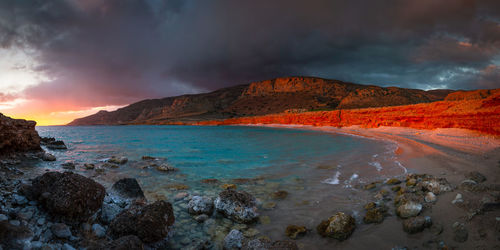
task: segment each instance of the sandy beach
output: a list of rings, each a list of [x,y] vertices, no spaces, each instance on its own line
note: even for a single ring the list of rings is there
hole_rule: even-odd
[[[421,174],[426,174],[445,179],[452,185],[452,191],[440,194],[435,203],[425,204],[421,215],[431,217],[433,222],[433,228],[414,234],[405,233],[401,224],[402,219],[395,215],[389,216],[380,224],[372,224],[359,226],[348,241],[333,244],[343,249],[388,249],[389,245],[408,247],[410,249],[493,249],[499,248],[500,232],[500,211],[496,209],[484,209],[484,204],[492,202],[498,204],[499,191],[498,184],[500,180],[500,138],[486,135],[472,131],[461,129],[447,129],[421,130],[397,127],[363,128],[356,126],[342,128],[286,125],[273,124],[264,126],[299,129],[306,129],[354,135],[378,140],[391,141],[397,145],[395,152],[397,159],[410,173]],[[486,176],[486,181],[480,184],[486,188],[480,191],[465,188],[460,184],[467,179],[467,174],[476,171]],[[463,223],[468,233],[468,240],[464,242],[457,242],[454,227],[459,223]],[[463,202],[452,203],[458,193],[462,196]]]

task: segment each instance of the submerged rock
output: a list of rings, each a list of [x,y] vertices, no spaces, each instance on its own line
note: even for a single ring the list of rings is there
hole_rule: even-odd
[[[195,196],[194,195],[190,201],[189,200],[188,207],[188,211],[190,214],[197,215],[201,214],[212,215],[214,208],[214,203],[212,199],[208,197]]]
[[[59,140],[55,140],[55,138],[51,138],[43,137],[41,140],[41,144],[46,146],[48,149],[57,150],[62,150],[67,149],[67,147],[63,141]]]
[[[292,239],[296,239],[298,235],[304,235],[307,231],[306,227],[302,226],[292,225],[288,225],[285,231],[285,233],[288,237]]]
[[[412,234],[420,232],[429,227],[432,225],[432,221],[430,217],[426,216],[426,217],[421,216],[417,216],[417,217],[410,218],[403,221],[403,230],[408,233]]]
[[[271,194],[271,198],[276,200],[280,200],[284,199],[288,196],[288,192],[286,191],[281,190],[277,191]]]
[[[244,237],[243,235],[239,230],[233,229],[225,236],[224,241],[224,249],[229,249],[227,250],[236,249],[241,249],[243,245],[243,241]]]
[[[124,157],[120,157],[112,156],[107,162],[111,163],[116,164],[122,165],[127,163],[128,162],[128,158]]]
[[[356,226],[355,221],[353,217],[342,212],[338,212],[327,220],[321,222],[317,227],[317,231],[321,236],[334,238],[341,241],[347,239],[353,232]]]
[[[396,185],[401,183],[402,182],[398,179],[396,178],[392,178],[388,180],[387,179],[386,184],[391,185]]]
[[[123,178],[114,183],[111,189],[114,193],[122,198],[129,199],[145,199],[145,196],[139,184],[135,178]]]
[[[156,170],[163,172],[173,172],[178,171],[178,169],[166,164],[163,164],[158,166],[157,165]]]
[[[150,243],[160,241],[168,236],[170,231],[170,227],[174,224],[175,220],[172,205],[165,201],[156,201],[155,203],[141,207],[134,207],[123,211],[112,221],[109,227],[110,234],[115,238],[117,238],[129,235],[137,235],[143,242]]]
[[[387,209],[388,208],[383,205],[379,205],[371,206],[369,205],[374,204],[376,203],[370,203],[365,207],[367,211],[364,217],[363,218],[363,222],[367,224],[374,223],[382,223],[387,213]]]
[[[61,164],[61,165],[63,169],[73,170],[75,169],[75,165],[74,162],[69,161],[67,162]]]
[[[221,213],[227,217],[238,222],[247,223],[253,222],[257,219],[259,215],[257,212],[256,201],[254,197],[248,193],[244,192],[245,191],[240,192],[233,190],[229,189],[221,192],[214,202],[215,207],[217,211]]]
[[[237,185],[233,184],[222,184],[221,187],[223,189],[237,189]]]
[[[84,220],[96,212],[102,205],[105,194],[105,190],[103,186],[89,178],[70,172],[58,173],[60,172],[49,172],[32,180],[32,191],[34,198],[38,199],[44,208],[53,215],[61,216],[67,219],[76,220]]]
[[[419,203],[418,203],[411,201],[407,201],[399,206],[396,211],[397,215],[402,218],[407,218],[416,216],[420,213],[422,209],[422,205]]]

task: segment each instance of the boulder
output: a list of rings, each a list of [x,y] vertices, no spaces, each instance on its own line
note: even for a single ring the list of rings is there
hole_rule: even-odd
[[[11,154],[29,152],[41,152],[40,142],[40,138],[37,131],[35,129],[36,122],[32,121],[28,121],[20,119],[13,119],[4,115],[0,113],[0,156],[6,156]]]
[[[327,220],[322,221],[317,227],[317,231],[321,236],[334,238],[341,241],[347,239],[353,232],[356,226],[355,221],[353,217],[342,212],[338,212]]]
[[[35,198],[39,200],[41,205],[52,215],[61,216],[67,219],[81,221],[86,219],[95,213],[102,205],[105,194],[105,190],[103,186],[89,178],[70,172],[58,173],[60,172],[49,172],[32,180],[32,193]]]
[[[127,199],[145,199],[145,196],[139,184],[135,178],[123,178],[114,183],[111,189],[114,193],[122,198]]]
[[[225,236],[224,241],[224,249],[230,250],[235,249],[241,249],[243,245],[244,236],[243,235],[239,230],[233,229]]]
[[[150,243],[159,241],[167,237],[170,231],[170,227],[174,224],[175,220],[172,205],[165,201],[156,201],[155,203],[141,207],[133,207],[123,211],[112,221],[109,227],[110,234],[115,238],[117,238],[129,235],[137,235],[144,243]]]
[[[137,236],[133,235],[128,235],[119,238],[106,245],[107,246],[103,249],[116,250],[142,250],[144,249],[144,245],[143,243]]]
[[[414,217],[404,220],[403,223],[403,230],[408,233],[411,234],[417,233],[422,231],[426,228],[430,227],[432,225],[432,221],[430,217],[426,216],[427,217],[420,216],[416,216],[418,217]]]
[[[256,201],[254,197],[248,193],[243,191],[240,192],[230,189],[221,192],[214,202],[215,207],[217,211],[221,213],[225,216],[237,222],[244,223],[249,223],[254,221],[258,218],[259,214],[257,212]]]
[[[189,200],[188,207],[188,211],[190,214],[197,215],[201,214],[212,215],[214,208],[214,203],[212,199],[208,197],[195,196],[194,195],[190,201]]]
[[[411,201],[406,201],[408,202],[405,202],[399,206],[397,208],[396,212],[399,217],[403,218],[407,218],[416,216],[420,213],[422,209],[422,205],[419,203]]]

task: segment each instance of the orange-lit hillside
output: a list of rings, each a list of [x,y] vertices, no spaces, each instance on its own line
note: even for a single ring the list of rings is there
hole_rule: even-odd
[[[420,129],[451,128],[460,128],[474,130],[493,135],[500,135],[500,89],[494,90],[460,91],[451,94],[443,101],[422,104],[376,108],[357,109],[298,113],[292,114],[288,113],[249,117],[236,118],[218,121],[206,121],[198,122],[199,125],[225,125],[248,124],[293,124],[323,126],[333,126],[342,127],[356,125],[368,128],[372,128],[382,126],[405,127]]]

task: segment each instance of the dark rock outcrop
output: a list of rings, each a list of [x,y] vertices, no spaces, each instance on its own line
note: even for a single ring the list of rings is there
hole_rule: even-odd
[[[13,119],[6,116],[0,113],[0,157],[5,156],[16,153],[21,153],[35,151],[41,151],[40,142],[40,138],[37,131],[35,129],[36,122],[32,121],[28,121],[20,119]]]
[[[57,150],[60,149],[67,149],[67,147],[64,142],[60,140],[56,140],[55,138],[51,137],[42,137],[41,140],[41,145],[43,145],[47,147],[49,149]]]
[[[237,222],[244,223],[249,223],[255,221],[259,216],[257,212],[256,201],[254,197],[248,193],[243,191],[240,192],[230,189],[221,192],[214,202],[215,207],[217,211],[221,213],[225,216]]]
[[[112,221],[109,227],[109,232],[113,237],[117,238],[129,235],[137,235],[144,243],[150,243],[159,241],[167,237],[170,231],[170,227],[174,224],[175,220],[172,206],[170,203],[163,201],[157,201],[154,203],[149,205],[137,207],[133,207],[123,211]]]
[[[79,221],[84,220],[96,212],[102,205],[105,194],[105,190],[103,186],[89,178],[70,172],[58,173],[60,172],[49,172],[32,180],[32,196],[39,201],[46,210],[53,215],[60,216],[66,219]]]

